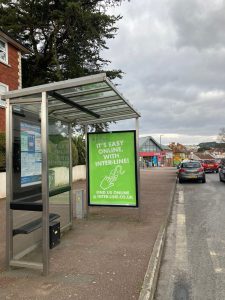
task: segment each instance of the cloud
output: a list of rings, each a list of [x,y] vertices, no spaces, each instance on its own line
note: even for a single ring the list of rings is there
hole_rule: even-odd
[[[196,48],[204,51],[207,48],[224,48],[225,38],[225,34],[224,30],[225,24],[225,20],[224,15],[225,5],[224,1],[220,0],[191,0],[187,1],[181,0],[172,1],[171,10],[171,16],[178,34],[177,45],[181,47],[183,46],[196,47]]]
[[[176,134],[180,137],[183,135],[193,137],[193,140],[216,136],[220,128],[225,126],[225,122],[223,106],[225,105],[225,28],[224,1],[214,0],[191,0],[187,1],[181,0],[154,0],[150,1],[140,0],[133,0],[128,3],[123,3],[120,7],[115,9],[111,13],[119,13],[125,17],[119,23],[119,32],[116,38],[109,43],[110,50],[103,54],[111,60],[113,68],[120,68],[126,73],[122,81],[116,81],[119,85],[119,89],[141,114],[140,129],[141,134]]]

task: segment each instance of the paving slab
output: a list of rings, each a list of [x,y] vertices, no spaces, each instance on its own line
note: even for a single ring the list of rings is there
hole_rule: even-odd
[[[74,228],[62,236],[60,245],[51,250],[50,273],[48,277],[41,276],[39,271],[28,270],[19,268],[8,271],[4,270],[5,220],[5,201],[0,199],[0,299],[88,299],[94,300],[99,299],[114,300],[138,299],[153,248],[159,231],[167,216],[170,201],[170,197],[176,178],[176,170],[172,168],[153,168],[141,170],[141,205],[140,210],[132,208],[108,207],[90,207],[88,219],[74,220]],[[77,190],[85,188],[85,181],[75,182],[73,189]]]

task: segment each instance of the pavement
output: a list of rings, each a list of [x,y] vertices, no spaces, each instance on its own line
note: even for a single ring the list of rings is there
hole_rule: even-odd
[[[97,299],[112,300],[145,299],[151,299],[153,292],[149,293],[152,280],[152,272],[154,272],[154,281],[157,276],[155,261],[160,262],[158,250],[162,249],[166,226],[175,188],[176,168],[152,168],[141,170],[141,187],[140,208],[100,207],[93,207],[89,208],[88,218],[81,220],[74,219],[74,228],[62,236],[60,245],[51,250],[50,267],[50,273],[48,277],[41,276],[40,271],[15,268],[8,271],[4,270],[5,224],[5,200],[0,200],[0,299],[31,299],[72,299],[93,300]],[[85,189],[85,181],[75,182],[73,189],[77,190]]]

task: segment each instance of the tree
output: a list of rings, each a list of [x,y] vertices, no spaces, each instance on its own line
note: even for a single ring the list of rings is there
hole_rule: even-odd
[[[106,41],[115,37],[118,29],[115,23],[122,17],[107,14],[107,8],[112,5],[118,5],[122,0],[19,0],[9,1],[7,0],[0,0],[0,20],[1,28],[10,34],[24,45],[32,50],[32,54],[25,56],[22,61],[23,69],[23,85],[24,87],[88,75],[97,73],[104,70],[111,79],[122,76],[122,70],[105,70],[110,61],[102,58],[100,54],[103,49],[107,49]]]
[[[218,135],[218,138],[217,138],[220,143],[225,143],[225,127],[222,128],[221,127]]]
[[[85,142],[83,138],[83,136],[79,135],[80,136],[75,136],[73,139],[73,143],[74,147],[77,151],[77,154],[79,154],[77,157],[76,163],[73,165],[77,164],[75,165],[84,165],[86,162],[86,155]]]

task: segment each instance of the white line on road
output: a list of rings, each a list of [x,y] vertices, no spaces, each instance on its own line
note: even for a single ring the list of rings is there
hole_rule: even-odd
[[[184,205],[184,194],[182,189],[180,192],[179,190],[179,195],[177,207],[177,212],[176,233],[176,256],[175,254],[176,261],[177,268],[183,270],[187,270],[188,268],[188,262],[187,247],[186,226],[186,221]]]
[[[184,204],[184,195],[183,191],[179,191],[179,198],[178,199],[179,203]]]
[[[219,253],[211,249],[214,249],[216,242],[218,242],[218,241],[211,238],[207,238],[207,242],[209,251],[213,266],[214,270],[214,272],[218,274],[221,273],[225,273],[225,269],[221,267],[219,259],[220,257],[224,257],[224,255],[223,253]]]

